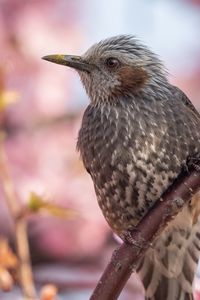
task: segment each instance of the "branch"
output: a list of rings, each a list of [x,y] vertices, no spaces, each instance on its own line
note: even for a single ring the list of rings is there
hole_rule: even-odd
[[[17,254],[19,261],[19,274],[20,282],[25,298],[31,300],[36,300],[36,292],[33,280],[33,276],[32,271],[30,260],[30,254],[28,242],[27,226],[26,221],[21,214],[17,193],[16,193],[11,177],[9,173],[7,159],[4,149],[3,144],[2,138],[0,135],[0,176],[1,182],[5,196],[6,201],[12,218],[13,218],[15,227],[15,235],[17,250]]]
[[[89,300],[113,300],[117,299],[122,290],[132,273],[136,268],[138,261],[152,244],[155,239],[167,226],[170,221],[181,211],[184,206],[200,188],[200,173],[193,169],[191,169],[191,173],[183,172],[174,183],[162,196],[143,218],[137,226],[133,230],[128,233],[129,241],[132,240],[132,243],[124,243],[117,249],[113,253],[111,260],[107,266],[92,295]]]

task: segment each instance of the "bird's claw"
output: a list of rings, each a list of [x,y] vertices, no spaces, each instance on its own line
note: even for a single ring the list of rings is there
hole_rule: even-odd
[[[120,237],[122,238],[124,242],[129,244],[139,249],[143,249],[144,247],[145,240],[141,237],[140,237],[138,232],[139,232],[136,228],[135,229],[129,230],[123,232]],[[136,233],[136,238],[134,238],[134,232],[133,234],[134,230]]]
[[[189,171],[192,167],[195,171],[200,172],[200,157],[188,157],[187,162],[185,167],[187,172],[189,172]]]

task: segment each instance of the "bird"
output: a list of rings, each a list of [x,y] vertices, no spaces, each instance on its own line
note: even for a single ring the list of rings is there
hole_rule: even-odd
[[[78,136],[77,147],[80,154],[85,168],[91,176],[99,205],[107,222],[115,233],[124,240],[128,232],[135,227],[152,206],[173,183],[185,167],[189,158],[200,159],[200,115],[190,100],[180,89],[169,82],[168,73],[161,59],[150,49],[136,37],[131,35],[118,35],[98,42],[92,46],[81,56],[58,54],[44,56],[45,60],[70,67],[77,71],[90,101],[83,115],[82,123]],[[156,240],[137,265],[137,271],[144,286],[146,300],[193,300],[192,285],[199,257],[200,243],[200,221],[198,220],[200,195],[196,194]]]

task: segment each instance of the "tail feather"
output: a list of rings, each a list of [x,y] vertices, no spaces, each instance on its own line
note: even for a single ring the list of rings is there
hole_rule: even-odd
[[[192,292],[191,293],[185,292],[180,284],[177,284],[177,280],[172,278],[170,279],[164,276],[162,276],[160,282],[161,280],[162,284],[159,284],[156,290],[156,291],[152,297],[145,297],[145,300],[175,300],[173,299],[180,300],[194,300],[194,298]]]
[[[146,254],[139,264],[137,270],[145,288],[145,300],[193,300],[192,285],[199,257],[200,247],[200,221],[195,224],[192,224],[191,214],[187,206],[177,217],[173,222],[161,236],[159,236],[152,248],[148,250]]]

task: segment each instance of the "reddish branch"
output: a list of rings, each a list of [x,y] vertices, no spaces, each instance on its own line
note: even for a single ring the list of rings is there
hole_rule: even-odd
[[[175,182],[163,195],[150,210],[141,221],[134,230],[129,233],[133,242],[132,244],[128,243],[123,243],[119,248],[115,250],[109,263],[97,285],[90,299],[91,300],[113,300],[117,299],[127,281],[136,267],[138,261],[152,244],[156,236],[162,232],[170,221],[177,215],[189,200],[200,188],[200,173],[192,169],[190,173],[184,172]]]

